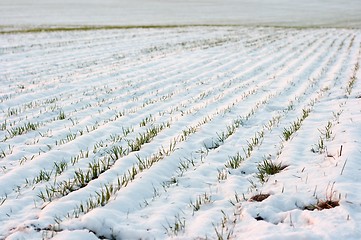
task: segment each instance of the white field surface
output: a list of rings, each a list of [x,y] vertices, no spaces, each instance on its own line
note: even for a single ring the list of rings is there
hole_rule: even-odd
[[[360,0],[130,0],[31,0],[0,0],[0,30],[25,29],[34,27],[79,26],[89,25],[104,26],[114,25],[118,26],[139,25],[176,25],[199,24],[232,24],[252,26],[301,26],[356,27],[361,28],[361,7]]]
[[[0,42],[0,239],[159,239],[361,239],[361,151],[361,31],[337,29],[302,29],[219,27],[191,27],[187,28],[166,28],[2,34]],[[278,173],[259,178],[260,166],[266,160],[286,167]],[[250,200],[256,194],[271,194],[261,202]],[[325,202],[339,205],[328,210],[316,206]],[[242,160],[229,164],[236,156]]]

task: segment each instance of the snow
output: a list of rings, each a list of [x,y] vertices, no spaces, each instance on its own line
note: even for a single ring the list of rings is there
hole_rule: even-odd
[[[333,28],[286,28],[242,26],[190,26],[165,28],[41,32],[0,34],[0,239],[266,239],[361,239],[360,167],[361,131],[361,31],[357,29]],[[241,24],[294,25],[317,24],[350,27],[360,23],[352,14],[360,10],[356,0],[347,4],[334,0],[327,5],[305,1],[301,4],[282,1],[230,1],[220,7],[219,1],[133,1],[105,1],[100,6],[98,1],[59,2],[42,0],[27,6],[26,0],[0,2],[0,23],[3,29],[33,28],[37,26],[96,25],[122,24],[122,18],[127,19],[126,25],[229,23]],[[260,166],[266,160],[285,166],[279,173],[259,178]],[[338,17],[333,25],[330,17],[337,7],[337,12],[349,11],[348,23]],[[316,208],[317,203],[328,201],[338,202],[338,206],[328,209]],[[267,198],[259,202],[250,199],[259,194],[270,194]],[[242,157],[238,167],[231,168],[230,160]],[[284,134],[298,123],[298,127],[287,140]],[[95,5],[98,9],[91,19],[88,15]],[[259,16],[251,21],[248,15],[256,12]],[[18,130],[34,123],[35,129]],[[201,17],[197,18],[200,4],[204,7]],[[177,13],[164,11],[174,5]],[[294,17],[278,21],[287,13]],[[314,11],[293,12],[311,7]],[[273,7],[282,2],[283,10]],[[65,18],[54,17],[54,10]],[[117,8],[130,15],[118,14]],[[91,178],[83,182],[79,176]],[[73,8],[70,12],[66,10],[70,3]],[[319,19],[312,15],[321,12]],[[135,12],[144,17],[140,21]],[[220,14],[212,15],[217,8]]]
[[[195,0],[134,0],[130,1],[122,0],[72,0],[57,1],[53,0],[40,0],[36,1],[26,0],[1,0],[0,5],[0,24],[5,28],[37,26],[72,25],[151,25],[216,24],[266,25],[279,26],[325,26],[360,27],[361,19],[360,15],[361,7],[359,0],[349,0],[345,1],[339,0],[318,1],[308,0],[297,1],[281,0]]]

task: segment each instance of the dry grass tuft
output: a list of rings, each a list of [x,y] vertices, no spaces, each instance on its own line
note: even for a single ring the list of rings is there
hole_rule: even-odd
[[[303,209],[312,211],[317,210],[321,210],[319,211],[326,209],[331,209],[336,207],[339,206],[339,200],[328,200],[324,201],[320,199],[316,205],[310,205],[305,207],[305,208]]]

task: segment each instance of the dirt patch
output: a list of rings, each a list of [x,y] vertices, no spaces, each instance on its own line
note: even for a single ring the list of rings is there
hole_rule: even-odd
[[[266,199],[271,195],[269,194],[258,194],[254,196],[249,199],[251,201],[261,202]]]

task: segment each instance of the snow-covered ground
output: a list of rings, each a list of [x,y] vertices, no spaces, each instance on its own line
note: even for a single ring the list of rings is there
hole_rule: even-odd
[[[0,239],[293,239],[361,239],[360,164],[361,140],[361,29],[361,5],[358,0],[300,1],[276,0],[182,0],[136,0],[132,1],[116,0],[38,0],[1,0],[0,5],[0,32],[22,29],[77,26],[228,25],[224,26],[104,30],[0,34]],[[318,29],[274,28],[254,26],[329,27]]]
[[[190,27],[186,28],[167,28],[2,34],[0,42],[0,239],[105,239],[361,239],[360,151],[361,147],[361,31],[341,29],[296,29],[237,27]],[[277,174],[266,174],[263,167],[267,162],[282,166]]]
[[[361,7],[360,0],[251,0],[130,0],[36,0],[0,0],[0,26],[5,29],[12,28],[26,28],[34,26],[75,25],[158,25],[183,24],[226,24],[288,26],[326,26],[361,27]]]

